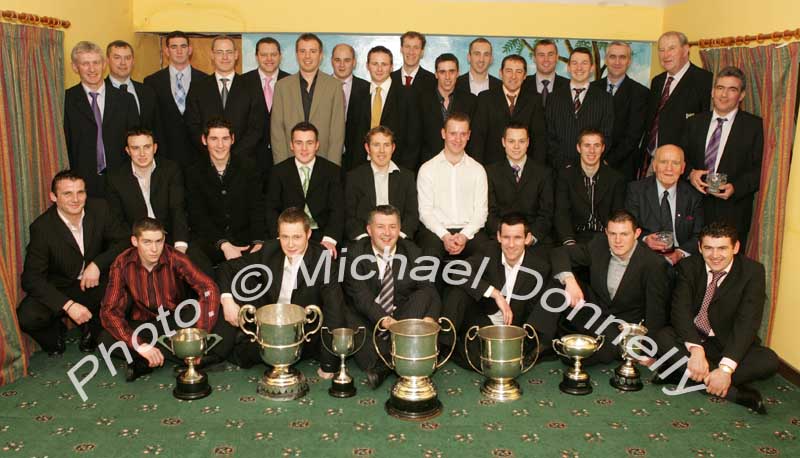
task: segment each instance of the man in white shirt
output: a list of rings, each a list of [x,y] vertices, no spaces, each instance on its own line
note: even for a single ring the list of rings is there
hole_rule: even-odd
[[[493,51],[491,43],[486,38],[480,37],[475,39],[470,43],[467,58],[469,65],[469,71],[458,77],[456,85],[456,90],[469,92],[477,96],[478,94],[491,88],[499,87],[502,83],[500,79],[489,74],[489,70],[493,62]]]
[[[421,67],[420,62],[424,54],[426,43],[426,39],[424,35],[418,32],[412,31],[407,31],[400,37],[401,47],[401,53],[403,57],[403,63],[402,67],[391,74],[393,82],[401,86],[407,87],[424,94],[432,91],[436,84],[435,76],[429,71]]]
[[[485,224],[488,214],[488,185],[486,173],[483,166],[466,154],[465,149],[470,136],[470,125],[468,116],[460,113],[454,113],[446,121],[442,130],[445,145],[443,151],[422,165],[419,171],[417,185],[421,226],[418,240],[424,254],[439,257],[469,257],[479,245],[487,239],[481,230]]]

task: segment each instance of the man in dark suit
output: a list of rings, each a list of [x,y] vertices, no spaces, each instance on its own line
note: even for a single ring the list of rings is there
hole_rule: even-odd
[[[441,133],[445,120],[451,113],[460,112],[472,118],[476,103],[476,97],[469,92],[461,91],[455,87],[459,69],[458,59],[452,54],[446,53],[437,57],[435,64],[436,77],[437,85],[433,91],[419,94],[420,113],[422,130],[422,144],[420,152],[420,161],[423,163],[440,153],[445,145]]]
[[[698,254],[697,246],[698,236],[704,224],[702,201],[702,195],[692,188],[688,183],[681,179],[685,166],[683,151],[680,147],[673,145],[663,145],[657,149],[653,165],[655,171],[654,175],[629,184],[625,203],[625,207],[636,219],[642,229],[640,240],[656,253],[662,254],[673,266],[685,257]],[[664,232],[672,233],[674,239],[672,245],[667,245],[658,235]]]
[[[257,68],[246,73],[242,74],[242,78],[250,88],[252,92],[251,97],[258,99],[259,111],[259,117],[262,121],[263,129],[262,141],[256,148],[256,160],[261,168],[265,189],[273,163],[270,128],[270,118],[276,82],[288,76],[288,73],[280,69],[281,57],[280,43],[272,37],[265,37],[258,40],[256,44],[256,54]]]
[[[563,87],[568,87],[569,79],[557,74],[556,71],[559,58],[557,46],[553,40],[547,39],[541,39],[536,42],[534,46],[534,60],[536,68],[536,73],[527,77],[522,85],[529,87],[541,96],[542,107],[546,107],[548,99],[553,92]]]
[[[547,164],[555,170],[559,170],[565,166],[579,162],[574,146],[581,131],[587,128],[595,129],[603,133],[606,147],[611,146],[614,121],[613,97],[600,87],[590,85],[589,80],[594,71],[591,51],[587,48],[579,47],[574,49],[570,55],[568,68],[571,76],[569,86],[555,90],[547,106],[545,116],[547,124],[548,148]]]
[[[81,82],[66,90],[64,104],[64,131],[70,168],[83,177],[88,195],[92,197],[103,197],[105,193],[105,176],[107,172],[123,165],[126,161],[124,149],[126,132],[139,124],[136,102],[132,95],[122,92],[103,80],[105,61],[102,51],[98,45],[83,40],[74,46],[71,53],[72,70],[79,75]]]
[[[166,36],[163,52],[169,62],[168,66],[150,75],[144,79],[144,84],[152,88],[156,93],[161,122],[164,128],[163,134],[159,140],[162,155],[178,163],[183,170],[196,161],[207,156],[200,152],[193,146],[185,119],[186,99],[192,82],[200,81],[206,74],[194,68],[190,64],[192,49],[188,35],[180,31],[173,31]]]
[[[230,152],[234,155],[244,155],[249,161],[257,164],[265,159],[257,157],[264,152],[257,149],[263,145],[263,114],[260,97],[254,97],[252,89],[241,75],[235,74],[235,66],[240,54],[234,41],[230,36],[221,35],[214,38],[211,45],[211,60],[214,70],[213,74],[194,82],[187,98],[186,118],[192,140],[198,151],[205,151],[205,146],[201,141],[207,121],[216,118],[222,118],[231,123],[232,129],[231,133],[236,140]]]
[[[370,95],[370,83],[354,75],[353,70],[357,62],[355,51],[349,44],[336,44],[332,52],[331,63],[334,71],[333,76],[341,82],[344,95],[344,103],[346,116],[345,121],[345,136],[342,163],[343,175],[352,170],[355,162],[352,156],[363,156],[363,149],[364,139],[362,133],[358,131],[358,118],[359,110],[365,100],[369,100]],[[364,161],[360,158],[359,163]]]
[[[223,317],[230,326],[238,328],[238,318],[241,299],[235,295],[235,291],[242,291],[243,283],[234,284],[238,273],[255,265],[266,266],[271,274],[271,278],[252,279],[251,275],[243,276],[242,282],[259,281],[270,284],[260,297],[250,302],[257,307],[275,303],[319,306],[323,312],[324,325],[333,330],[346,325],[343,313],[344,301],[342,291],[338,282],[335,263],[328,269],[319,266],[332,262],[324,247],[310,240],[311,236],[310,220],[301,208],[287,208],[277,219],[278,240],[268,240],[259,252],[250,253],[221,265],[219,271],[219,279]],[[328,379],[333,377],[333,373],[338,367],[338,359],[321,347],[318,332],[311,341],[303,344],[302,357],[315,357],[320,361],[319,376]],[[227,345],[235,344],[232,350],[232,361],[242,367],[248,368],[261,362],[259,345],[249,339],[237,339]],[[332,272],[320,278],[314,272]]]
[[[522,86],[527,70],[527,63],[523,57],[515,54],[506,56],[502,62],[500,72],[502,87],[482,92],[478,97],[475,113],[472,124],[472,136],[469,154],[485,166],[505,159],[505,153],[502,142],[506,126],[513,121],[527,126],[533,143],[529,146],[528,156],[537,163],[544,164],[547,150],[546,130],[544,112],[539,95],[535,91]]]
[[[403,64],[401,68],[392,72],[391,77],[394,84],[410,88],[419,93],[426,93],[431,91],[436,85],[434,74],[420,66],[420,61],[424,54],[426,43],[426,39],[424,35],[418,32],[413,31],[409,31],[400,36],[401,46],[401,53],[403,57]]]
[[[778,370],[779,359],[772,350],[761,345],[757,333],[761,323],[764,304],[766,300],[764,265],[738,254],[740,248],[735,227],[722,223],[712,223],[704,228],[700,235],[700,250],[703,256],[693,256],[679,264],[677,281],[673,297],[671,313],[671,325],[662,329],[656,336],[658,354],[663,355],[669,351],[675,352],[657,367],[649,366],[654,370],[661,367],[661,373],[653,379],[654,383],[680,383],[682,389],[687,378],[703,384],[707,393],[724,398],[750,408],[760,414],[767,414],[760,392],[750,386],[749,382],[770,377]],[[688,365],[682,376],[674,370],[668,372],[667,369],[686,362],[688,357]]]
[[[745,80],[742,71],[735,67],[726,67],[719,72],[712,95],[713,103],[713,112],[700,113],[687,122],[684,144],[690,172],[689,177],[691,184],[704,195],[705,221],[725,221],[737,228],[739,244],[746,248],[752,218],[755,193],[760,189],[760,181],[764,139],[762,119],[738,108],[745,95]],[[727,184],[720,186],[718,193],[708,193],[707,174],[713,172],[727,174]]]
[[[546,289],[545,284],[550,282],[550,266],[547,258],[530,249],[532,236],[525,216],[520,213],[512,212],[504,215],[496,228],[496,241],[484,245],[480,251],[468,259],[469,268],[468,281],[448,288],[444,297],[443,314],[452,320],[457,330],[464,334],[472,326],[510,325],[521,326],[526,323],[535,328],[542,347],[550,347],[541,342],[551,342],[556,333],[558,314],[552,313],[541,306],[541,295]],[[480,367],[480,347],[479,338],[470,342],[469,356],[475,366]],[[469,369],[463,344],[459,341],[456,362]]]
[[[627,181],[635,180],[635,164],[639,156],[639,145],[644,129],[644,123],[648,97],[648,89],[633,79],[626,73],[631,63],[631,49],[629,43],[618,41],[614,41],[607,46],[605,60],[607,72],[607,76],[590,84],[613,95],[614,119],[611,144],[606,153],[606,162],[613,168],[622,173]]]
[[[367,58],[367,68],[370,74],[370,82],[369,97],[362,100],[354,100],[347,110],[357,110],[350,118],[353,123],[349,138],[362,140],[369,130],[380,125],[388,127],[394,132],[397,147],[393,158],[397,164],[411,170],[417,170],[419,166],[420,132],[419,110],[416,96],[411,89],[394,82],[390,76],[394,58],[390,50],[382,46],[377,46],[370,49]],[[356,154],[350,158],[349,167],[354,168],[367,161],[366,155]]]
[[[197,162],[188,169],[185,176],[188,214],[193,244],[197,244],[214,266],[225,260],[237,258],[246,253],[260,250],[266,233],[264,200],[260,178],[260,170],[245,156],[231,154],[231,148],[235,141],[230,123],[222,119],[212,119],[206,125],[202,140],[208,151],[205,159]]]
[[[98,313],[106,285],[108,269],[114,259],[127,245],[127,234],[112,216],[103,200],[88,199],[84,179],[68,169],[58,173],[53,179],[49,196],[54,204],[32,223],[22,276],[22,288],[27,294],[16,309],[20,329],[28,334],[50,355],[62,354],[65,350],[65,328],[61,320],[66,316],[81,328],[82,333],[78,348],[85,353],[94,351],[101,327]]]
[[[376,206],[391,205],[400,213],[402,222],[401,237],[413,239],[419,225],[418,201],[414,174],[409,170],[398,166],[391,160],[395,149],[394,135],[388,127],[378,126],[368,132],[364,146],[370,158],[370,162],[348,172],[345,189],[345,228],[348,241],[367,237],[366,228],[369,215]]]
[[[398,320],[413,318],[431,320],[438,319],[441,309],[441,303],[438,294],[429,281],[418,281],[411,276],[410,272],[422,255],[421,250],[410,241],[400,237],[402,221],[399,211],[391,205],[379,205],[370,212],[366,229],[369,235],[354,243],[349,250],[348,259],[353,260],[347,263],[344,288],[351,305],[345,308],[348,326],[354,328],[364,326],[369,332],[380,322],[382,328],[386,329]],[[368,345],[356,354],[355,361],[366,372],[369,385],[374,389],[378,388],[391,371],[380,361],[373,345]],[[390,340],[381,337],[377,343],[384,358],[390,359]]]
[[[528,159],[527,152],[529,141],[527,126],[521,124],[511,123],[506,129],[503,141],[507,160],[494,163],[486,167],[489,193],[488,198],[489,212],[485,230],[490,238],[494,237],[504,214],[518,212],[525,217],[531,246],[548,248],[552,243],[551,233],[554,211],[554,190],[551,170]]]
[[[489,70],[493,61],[493,51],[491,43],[486,38],[480,37],[470,42],[467,58],[469,65],[469,71],[459,76],[456,83],[456,90],[465,92],[469,92],[476,96],[480,93],[486,90],[500,88],[503,82],[498,78],[489,74]]]
[[[642,141],[642,149],[638,169],[638,176],[642,177],[652,173],[650,165],[654,153],[658,146],[666,144],[681,144],[688,119],[696,114],[707,112],[710,107],[710,98],[713,77],[712,73],[696,66],[689,61],[690,48],[687,37],[682,32],[668,31],[661,35],[658,42],[658,52],[660,64],[666,71],[653,78],[650,87],[650,93],[645,124],[646,128]]]
[[[556,184],[554,225],[557,244],[587,243],[597,234],[604,231],[604,223],[615,210],[623,208],[625,196],[625,181],[622,175],[604,163],[602,157],[605,147],[602,132],[590,129],[586,129],[579,135],[577,149],[580,155],[580,164],[568,166],[558,172]]]
[[[302,122],[293,127],[291,134],[291,149],[294,156],[278,164],[273,168],[267,193],[266,212],[267,236],[271,238],[277,237],[278,219],[283,211],[291,207],[296,207],[304,210],[310,221],[312,233],[311,238],[329,251],[335,259],[338,245],[344,235],[344,202],[340,168],[330,161],[317,155],[320,146],[316,128],[313,124]]]
[[[599,234],[588,243],[556,248],[551,253],[553,275],[564,285],[572,308],[562,321],[562,326],[567,333],[576,332],[593,335],[604,335],[606,341],[602,348],[592,356],[583,360],[583,364],[608,363],[621,358],[618,342],[613,342],[620,333],[618,325],[622,323],[638,323],[643,321],[652,336],[668,323],[667,313],[670,296],[667,266],[660,257],[637,240],[641,232],[633,216],[625,210],[617,210],[608,219],[605,234]],[[589,283],[581,286],[572,271],[576,267],[589,268]]]
[[[160,115],[155,92],[152,88],[140,82],[131,80],[131,76],[134,66],[134,54],[132,46],[126,42],[119,39],[110,43],[105,50],[109,65],[109,74],[105,81],[116,88],[131,94],[135,99],[140,120],[140,127],[150,130],[153,134],[155,141],[159,144],[163,129],[161,124]]]

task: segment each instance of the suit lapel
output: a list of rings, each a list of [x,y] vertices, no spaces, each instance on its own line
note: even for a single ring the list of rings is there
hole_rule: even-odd
[[[642,253],[640,251],[647,248],[646,246],[642,246],[637,240],[635,250],[630,257],[629,262],[621,279],[612,303],[616,301],[617,298],[623,297],[623,292],[630,288],[637,288],[637,284],[628,285],[634,280],[630,280],[634,275],[638,271]]]
[[[60,217],[54,204],[52,207],[52,217],[54,221],[54,225],[57,229],[56,230],[61,233],[61,237],[66,240],[68,245],[73,249],[80,255],[81,253],[80,249],[71,231]],[[83,240],[86,240],[85,236]]]
[[[649,207],[653,209],[657,214],[660,218],[660,197],[658,194],[658,188],[654,176],[649,178],[645,190],[646,198],[650,203]]]
[[[104,82],[105,87],[105,91],[104,110],[102,116],[102,123],[104,128],[108,127],[110,116],[115,108],[117,103],[115,90],[111,84]],[[92,113],[92,119],[94,116]]]
[[[722,153],[717,170],[722,172],[730,170],[729,163],[736,160],[736,154],[733,150],[740,144],[746,144],[743,129],[741,125],[741,116],[738,115],[734,118],[725,147]],[[712,113],[712,118],[709,123],[709,129],[711,123],[714,122]]]
[[[95,232],[99,229],[94,212],[85,211],[85,215],[83,221],[83,236],[84,258],[88,257],[88,254],[93,252],[92,247],[92,243],[97,240],[102,240],[102,237],[95,236]],[[74,240],[74,236],[70,238]]]
[[[710,304],[711,306],[730,292],[735,289],[734,287],[737,283],[741,274],[741,264],[735,256],[734,259],[733,264],[729,273],[725,276],[724,280],[717,288]]]
[[[400,174],[399,170],[388,174],[388,196],[389,202],[397,202],[397,198],[400,194],[399,184]],[[374,197],[371,203],[373,207],[376,205],[376,200],[374,180],[374,175],[370,172],[371,182],[371,187],[372,191],[370,195]]]
[[[597,260],[592,263],[597,262],[598,269],[596,270],[597,274],[592,276],[597,283],[600,283],[594,289],[602,295],[604,301],[609,304],[612,303],[607,284],[609,262],[611,258],[610,249],[606,243],[601,246],[604,248],[600,253],[593,253]],[[618,287],[617,292],[621,289]],[[620,282],[620,286],[622,286],[622,282]]]
[[[274,274],[274,278],[273,283],[276,287],[271,288],[272,294],[270,294],[267,303],[277,303],[280,295],[280,290],[282,285],[284,270],[284,264],[285,256],[279,246],[273,254],[273,255],[268,264]]]
[[[387,114],[393,110],[396,103],[396,93],[402,89],[397,88],[402,86],[393,82],[387,94],[385,105],[383,106],[381,116],[381,121],[382,125],[385,122]],[[371,106],[370,109],[367,113],[371,113]]]

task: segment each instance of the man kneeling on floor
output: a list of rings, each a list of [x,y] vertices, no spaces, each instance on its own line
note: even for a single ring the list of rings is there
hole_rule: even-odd
[[[220,334],[225,339],[230,334],[216,328],[220,297],[218,288],[212,279],[200,271],[184,254],[165,244],[166,233],[163,225],[158,221],[149,217],[140,219],[134,224],[131,239],[132,247],[121,253],[111,265],[107,290],[101,306],[100,317],[104,329],[100,337],[101,346],[112,350],[112,356],[125,358],[128,362],[126,381],[132,381],[164,364],[165,358],[182,363],[169,352],[163,352],[153,344],[159,335],[168,334],[181,327],[195,327]],[[223,361],[226,357],[213,349],[203,359],[203,365],[207,366]],[[184,292],[187,285],[195,292],[198,306],[179,306],[188,296]]]

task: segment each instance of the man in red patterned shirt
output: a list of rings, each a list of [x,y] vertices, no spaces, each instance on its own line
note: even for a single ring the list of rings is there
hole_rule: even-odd
[[[199,269],[183,254],[165,244],[165,230],[160,222],[151,218],[143,218],[134,224],[131,239],[132,247],[121,253],[110,267],[108,287],[101,306],[100,317],[104,329],[100,339],[101,354],[107,359],[107,355],[122,356],[128,361],[126,381],[132,381],[164,363],[165,354],[154,345],[156,337],[163,334],[171,335],[177,327],[196,327],[210,332],[215,327],[220,299],[219,290],[214,281]],[[192,289],[197,300],[192,308],[181,301],[191,298],[185,292],[186,285]],[[225,355],[216,354],[212,352],[203,361],[207,365],[224,360]],[[166,358],[179,361],[167,352]]]

